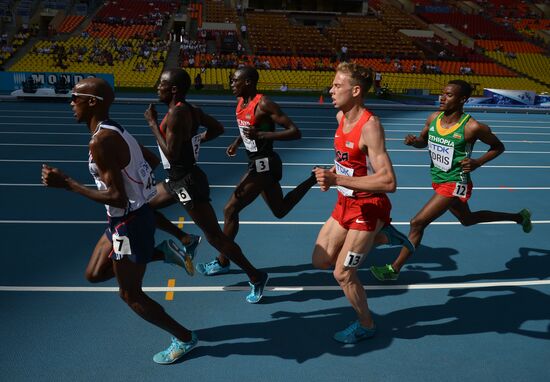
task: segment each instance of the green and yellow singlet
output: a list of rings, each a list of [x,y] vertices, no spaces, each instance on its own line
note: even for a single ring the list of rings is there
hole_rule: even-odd
[[[433,183],[446,183],[450,182],[469,183],[470,179],[469,173],[463,174],[460,161],[471,156],[473,145],[465,141],[465,127],[470,118],[469,114],[464,113],[456,124],[448,128],[441,127],[441,119],[444,114],[442,111],[430,124],[428,136],[428,147],[431,159],[431,168],[430,170]]]

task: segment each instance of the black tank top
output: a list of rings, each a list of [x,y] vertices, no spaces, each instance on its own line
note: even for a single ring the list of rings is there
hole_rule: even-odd
[[[186,102],[178,102],[175,106],[186,106],[191,114],[192,122],[192,130],[189,138],[183,141],[183,146],[177,159],[170,162],[170,168],[167,169],[169,179],[174,180],[181,179],[193,169],[196,163],[192,141],[192,137],[196,135],[200,124],[200,119],[198,115],[198,110],[192,105]],[[166,138],[164,125],[165,123],[166,115],[160,124],[159,129],[164,138]],[[181,126],[177,126],[174,128],[184,128]]]

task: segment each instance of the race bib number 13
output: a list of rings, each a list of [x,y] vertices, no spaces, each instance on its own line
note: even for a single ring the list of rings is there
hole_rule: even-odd
[[[357,253],[349,251],[344,261],[344,266],[347,267],[355,268],[359,266],[363,260],[364,254]]]

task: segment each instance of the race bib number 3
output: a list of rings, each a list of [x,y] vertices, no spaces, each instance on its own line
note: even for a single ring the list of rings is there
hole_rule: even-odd
[[[456,197],[464,198],[467,196],[468,184],[464,183],[459,183],[457,182],[455,186],[455,188],[453,192],[453,196],[458,196]]]
[[[344,266],[347,267],[355,268],[359,266],[363,260],[364,254],[357,253],[349,251],[344,261]]]
[[[256,159],[255,162],[256,172],[260,173],[261,172],[266,172],[270,170],[269,165],[269,159],[267,158]]]
[[[123,256],[132,254],[131,250],[130,241],[129,237],[125,236],[122,236],[115,232],[112,235],[112,239],[113,251],[115,255],[115,260],[120,260]]]

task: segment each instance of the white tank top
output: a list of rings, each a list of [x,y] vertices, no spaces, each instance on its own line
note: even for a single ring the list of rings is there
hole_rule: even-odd
[[[123,209],[115,207],[109,205],[105,205],[108,216],[115,217],[123,216],[138,209],[148,202],[156,193],[155,181],[152,169],[148,163],[144,158],[140,147],[134,137],[114,121],[110,120],[106,120],[99,123],[96,131],[92,137],[99,133],[100,129],[107,129],[115,131],[120,134],[128,146],[130,153],[130,160],[128,164],[122,171],[123,183],[128,199],[127,207]],[[98,190],[105,190],[108,188],[99,176],[99,172],[90,152],[89,155],[89,170],[94,179],[97,186]]]

